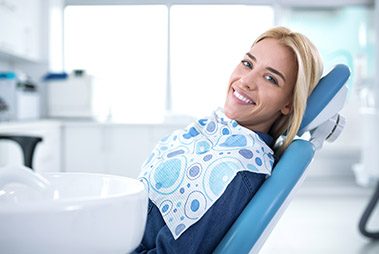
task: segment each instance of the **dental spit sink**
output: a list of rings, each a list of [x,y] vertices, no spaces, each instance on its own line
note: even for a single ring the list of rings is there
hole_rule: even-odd
[[[148,198],[143,184],[137,180],[120,176],[84,173],[48,173],[38,174],[33,172],[29,169],[21,166],[0,167],[0,253],[24,254],[29,253],[49,254],[54,253],[78,253],[83,254],[110,253],[115,254],[120,253],[127,254],[137,247],[142,238],[146,222]]]

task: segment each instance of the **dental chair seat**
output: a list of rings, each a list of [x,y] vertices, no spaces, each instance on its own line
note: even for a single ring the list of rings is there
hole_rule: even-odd
[[[315,151],[320,148],[325,140],[334,141],[342,129],[345,120],[337,114],[343,106],[346,97],[347,89],[344,85],[350,75],[348,67],[344,65],[338,65],[323,78],[320,81],[308,100],[306,110],[304,116],[298,135],[300,136],[306,132],[311,132],[311,140],[296,139],[289,146],[278,161],[273,170],[272,174],[264,183],[249,203],[236,221],[220,243],[214,253],[226,254],[243,253],[258,253],[261,248],[282,214],[288,205],[296,190],[301,184],[306,176],[308,166],[311,162],[314,156]]]

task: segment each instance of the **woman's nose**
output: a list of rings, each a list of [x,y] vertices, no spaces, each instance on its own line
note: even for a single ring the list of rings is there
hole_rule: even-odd
[[[241,83],[242,87],[243,87],[249,90],[254,90],[256,88],[256,84],[254,78],[246,76],[244,77],[240,77],[242,78],[238,81]]]

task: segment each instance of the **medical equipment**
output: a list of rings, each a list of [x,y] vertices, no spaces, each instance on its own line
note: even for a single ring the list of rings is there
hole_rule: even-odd
[[[25,75],[17,75],[13,72],[0,72],[0,121],[8,121],[19,120],[36,119],[39,117],[40,105],[38,88],[36,84],[32,81]]]
[[[87,75],[82,71],[77,70],[72,74],[68,75],[64,73],[48,73],[44,78],[44,80],[47,84],[47,98],[48,116],[52,118],[79,118],[92,119],[94,118],[93,97],[93,76]]]
[[[273,228],[288,205],[296,190],[301,184],[305,178],[307,173],[307,168],[313,158],[316,149],[320,148],[325,140],[334,141],[340,133],[345,123],[344,118],[337,113],[342,109],[346,96],[348,88],[344,85],[351,73],[346,65],[338,65],[324,77],[320,81],[308,100],[306,109],[299,133],[300,135],[308,131],[312,134],[309,141],[302,139],[296,139],[291,143],[277,163],[273,170],[271,177],[268,178],[244,210],[220,243],[214,253],[230,254],[237,253],[258,253]]]
[[[367,229],[367,225],[370,217],[372,215],[375,208],[378,203],[379,199],[379,180],[378,180],[376,188],[364,212],[361,217],[360,221],[359,222],[359,229],[362,235],[372,239],[377,240],[379,239],[379,231],[371,231]]]
[[[41,137],[30,136],[18,135],[2,135],[4,134],[0,135],[0,140],[10,140],[16,142],[20,147],[22,151],[24,163],[25,166],[31,169],[33,169],[33,158],[35,149],[38,143],[42,141]]]

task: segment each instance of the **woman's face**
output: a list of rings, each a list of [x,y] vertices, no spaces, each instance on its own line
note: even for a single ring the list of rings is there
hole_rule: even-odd
[[[294,85],[296,81],[297,68],[295,56],[290,49],[280,44],[276,39],[266,38],[254,45],[235,69],[232,74],[229,83],[224,109],[226,116],[237,121],[240,124],[254,131],[268,132],[275,120],[281,115],[290,113],[292,109],[292,96]]]

